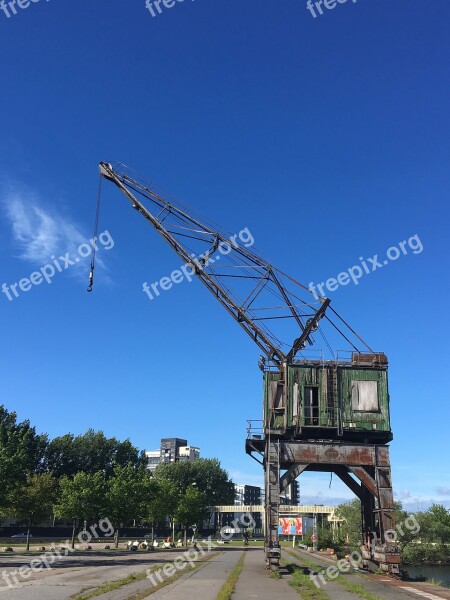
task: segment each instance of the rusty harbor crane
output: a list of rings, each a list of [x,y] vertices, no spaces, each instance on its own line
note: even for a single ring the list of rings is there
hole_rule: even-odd
[[[101,162],[99,166],[100,182],[97,221],[103,179],[113,182],[131,203],[133,208],[151,224],[216,299],[254,341],[262,352],[258,365],[263,373],[263,418],[259,425],[250,424],[245,445],[246,452],[263,466],[265,478],[265,552],[267,567],[278,569],[281,554],[278,529],[280,494],[304,471],[326,471],[337,475],[361,501],[362,523],[362,554],[366,568],[380,568],[392,574],[399,573],[400,557],[396,546],[385,533],[395,528],[393,497],[388,443],[393,439],[390,423],[387,371],[388,363],[385,353],[372,351],[359,336],[330,305],[330,300],[319,296],[269,263],[237,235],[231,236],[201,217],[122,164]],[[335,352],[329,341],[348,344],[348,352]],[[89,292],[93,289],[94,259],[91,265]],[[317,338],[326,349],[318,349]]]

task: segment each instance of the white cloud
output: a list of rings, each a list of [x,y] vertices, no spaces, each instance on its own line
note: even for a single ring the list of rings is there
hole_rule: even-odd
[[[77,258],[70,270],[71,275],[87,283],[89,269],[88,264],[91,259],[91,255],[83,258],[79,255],[78,250],[80,244],[89,244],[91,237],[79,225],[57,208],[47,206],[39,194],[20,184],[9,185],[2,188],[0,198],[0,206],[4,211],[10,224],[14,241],[14,253],[15,257],[39,267],[51,263],[54,258],[58,259],[68,253],[71,259]],[[96,268],[107,270],[102,256],[96,253]],[[108,275],[103,274],[102,279],[104,283],[113,283]]]
[[[81,243],[89,239],[76,224],[71,222],[53,209],[45,208],[38,195],[20,186],[10,186],[2,196],[2,203],[11,226],[14,238],[19,252],[18,257],[26,261],[36,264],[41,264],[49,261],[52,256],[75,251]]]

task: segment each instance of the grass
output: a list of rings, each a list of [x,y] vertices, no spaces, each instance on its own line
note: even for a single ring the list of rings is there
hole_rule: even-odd
[[[274,570],[276,571],[271,571],[270,576],[273,580],[274,579],[278,580],[282,578],[281,574],[280,574],[279,570]]]
[[[71,600],[89,600],[92,598],[99,596],[108,592],[116,590],[133,583],[144,580],[146,579],[148,574],[156,571],[164,567],[165,564],[170,564],[170,562],[154,565],[151,569],[141,573],[132,574],[124,578],[107,583],[94,589],[77,594],[71,597]],[[173,582],[184,574],[184,570],[166,579],[162,582],[143,592],[132,596],[133,600],[138,600],[146,597],[155,591]],[[198,567],[203,562],[211,558],[219,553],[211,553],[207,558],[200,561],[190,569],[192,570]]]
[[[299,593],[304,600],[329,600],[329,596],[314,584],[309,575],[309,569],[304,569],[295,565],[288,563],[282,559],[281,564],[286,567],[291,574],[291,578],[289,584],[295,591]]]
[[[443,581],[434,579],[435,578],[429,578],[431,579],[426,579],[425,582],[428,583],[432,584],[437,586],[444,587],[444,585]]]
[[[350,593],[352,593],[358,596],[364,600],[383,600],[380,597],[368,591],[360,584],[348,581],[345,576],[339,575],[337,577],[328,579],[337,583],[346,589]],[[317,572],[323,572],[324,577],[326,578],[326,569],[322,566],[309,560],[305,559],[302,556],[301,560],[308,568]],[[296,556],[293,552],[285,551],[292,556]]]
[[[249,538],[249,547],[257,546],[260,545],[260,546],[264,545],[264,540],[256,539],[257,540]],[[226,547],[228,545],[233,547],[238,546],[244,546],[244,544],[243,540],[231,540],[230,539],[229,544],[225,544]]]
[[[88,600],[90,599],[108,592],[113,591],[137,581],[144,580],[147,576],[147,572],[132,574],[124,578],[107,583],[99,587],[84,593],[77,594],[71,597],[74,600]],[[162,565],[156,565],[151,571],[158,569]]]
[[[151,588],[147,589],[132,595],[127,598],[127,600],[142,600],[146,598],[155,592],[164,587],[173,583],[178,579],[184,575],[184,570],[168,578],[156,585]],[[206,557],[200,560],[193,566],[191,566],[191,571],[197,569],[201,566],[208,561],[221,553],[220,551],[212,552],[212,553]]]
[[[231,597],[235,588],[237,582],[242,571],[244,562],[248,553],[244,552],[223,586],[217,595],[216,600],[229,600]]]
[[[345,588],[349,593],[353,593],[357,595],[361,598],[365,600],[383,600],[380,597],[366,590],[362,585],[350,582],[343,577],[339,575],[335,580],[338,584]]]

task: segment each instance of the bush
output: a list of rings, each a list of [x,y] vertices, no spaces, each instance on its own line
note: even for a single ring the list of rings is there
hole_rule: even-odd
[[[441,546],[425,544],[411,544],[401,549],[401,559],[404,564],[414,564],[427,563],[431,564],[446,563],[450,562],[450,556],[448,548]]]

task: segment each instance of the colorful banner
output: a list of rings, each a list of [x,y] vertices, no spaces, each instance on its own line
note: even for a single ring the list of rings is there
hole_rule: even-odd
[[[278,531],[280,535],[303,535],[303,521],[302,517],[285,517],[283,518],[279,518],[279,526]]]

